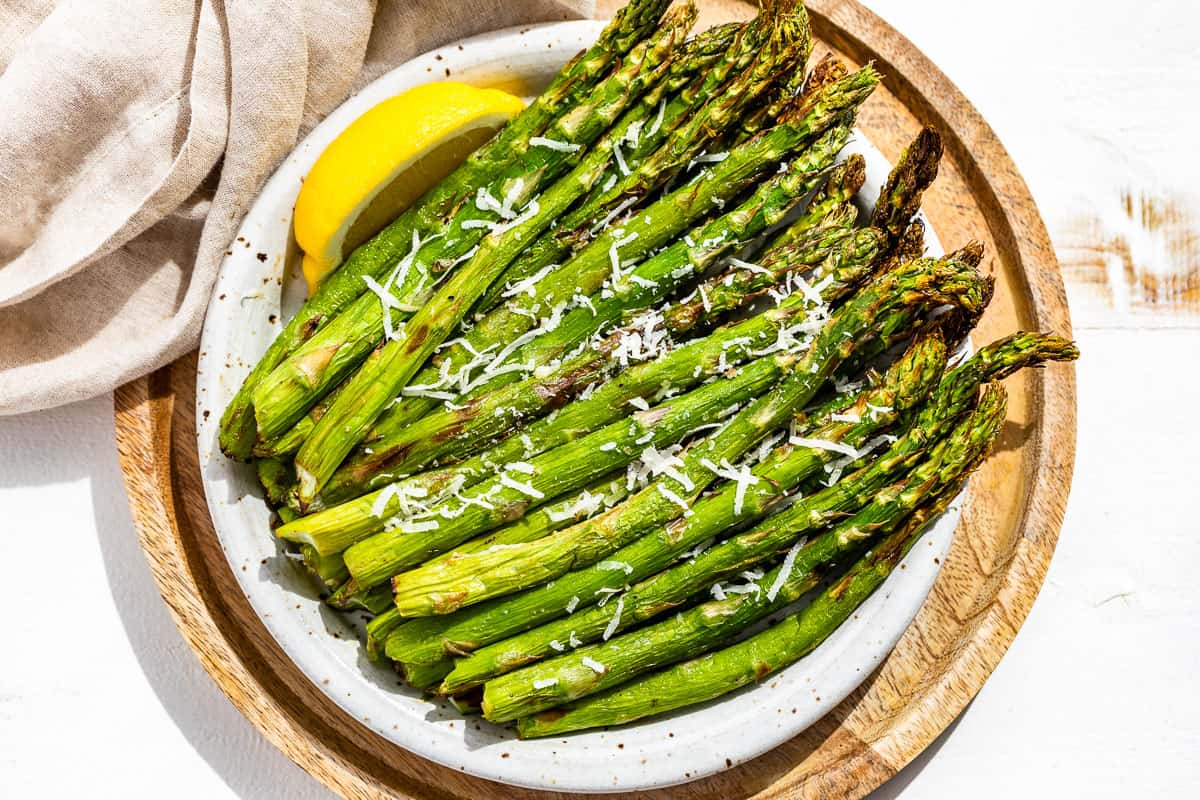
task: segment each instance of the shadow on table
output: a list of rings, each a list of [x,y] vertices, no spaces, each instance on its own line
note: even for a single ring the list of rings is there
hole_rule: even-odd
[[[107,581],[127,639],[150,686],[182,735],[238,797],[328,798],[333,796],[260,736],[211,681],[181,637],[158,592],[138,544],[117,464],[110,469],[97,469],[93,475],[93,509]],[[69,470],[70,449],[63,447],[64,470]]]

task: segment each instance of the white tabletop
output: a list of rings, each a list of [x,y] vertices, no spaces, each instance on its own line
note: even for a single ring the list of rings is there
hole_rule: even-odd
[[[1193,567],[1200,562],[1200,522],[1189,504],[1198,485],[1194,463],[1200,440],[1192,414],[1200,405],[1200,163],[1194,143],[1200,127],[1200,56],[1195,33],[1200,14],[1185,0],[1144,0],[1138,3],[1024,0],[987,4],[945,0],[868,0],[866,4],[907,35],[964,90],[996,129],[1030,183],[1064,264],[1079,344],[1079,444],[1075,480],[1062,537],[1044,589],[1009,653],[973,704],[937,743],[874,797],[931,798],[966,791],[979,800],[1014,796],[1195,798],[1200,787],[1200,697],[1193,674],[1200,663],[1200,594]],[[111,397],[104,397],[37,415],[0,418],[0,548],[8,599],[0,608],[5,644],[0,689],[0,795],[56,797],[120,788],[125,797],[220,798],[325,798],[330,794],[259,737],[209,680],[173,626],[150,577],[133,532],[114,449]]]

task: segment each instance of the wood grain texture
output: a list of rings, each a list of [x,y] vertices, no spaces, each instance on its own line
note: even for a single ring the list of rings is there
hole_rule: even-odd
[[[1010,414],[999,450],[974,479],[950,553],[926,603],[891,655],[855,692],[816,725],[775,750],[711,778],[654,793],[670,800],[731,800],[735,798],[859,798],[877,787],[934,740],[979,690],[1015,636],[1038,593],[1057,539],[1073,467],[1075,427],[1074,370],[1057,365],[1009,379]],[[157,584],[186,640],[230,699],[268,739],[316,778],[345,797],[468,798],[472,800],[552,798],[566,795],[518,789],[467,776],[416,757],[369,731],[335,705],[287,659],[244,600],[211,526],[199,478],[194,437],[194,355],[121,388],[116,395],[116,428],[121,462],[141,542]],[[874,144],[893,160],[922,124],[937,125],[945,138],[946,156],[938,181],[926,197],[925,210],[948,250],[975,238],[988,245],[987,267],[999,278],[996,296],[976,335],[983,342],[1023,327],[1072,334],[1058,265],[1040,217],[1023,180],[992,131],[955,87],[900,35],[852,0],[809,0],[814,31],[823,44],[855,64],[873,60],[885,76],[884,84],[863,110],[859,123]],[[743,2],[703,2],[702,24],[750,16]],[[598,14],[610,13],[615,3],[605,1]]]

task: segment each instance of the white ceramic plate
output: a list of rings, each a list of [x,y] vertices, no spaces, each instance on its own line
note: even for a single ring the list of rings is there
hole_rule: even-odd
[[[335,111],[298,146],[273,175],[244,221],[218,278],[204,328],[197,382],[198,445],[204,486],[217,535],[246,596],[280,646],[315,684],[346,711],[385,738],[424,757],[485,778],[536,788],[592,792],[645,789],[697,779],[753,758],[785,741],[823,716],[855,688],[890,651],[923,602],[951,540],[958,511],[944,517],[907,558],[902,580],[888,580],[858,613],[811,655],[761,685],[680,713],[613,730],[538,741],[519,742],[511,729],[460,717],[448,704],[431,701],[400,685],[394,673],[365,659],[353,622],[323,607],[302,571],[281,554],[268,530],[269,513],[251,469],[223,458],[217,446],[218,417],[249,370],[303,298],[302,279],[285,273],[293,204],[302,179],[321,150],[354,119],[379,102],[419,83],[447,78],[535,94],[565,60],[596,38],[598,22],[571,22],[489,33],[422,56],[383,76]],[[882,155],[858,136],[851,148],[867,156],[868,170],[863,197],[875,198],[889,168]],[[941,254],[931,231],[927,237],[932,254]]]

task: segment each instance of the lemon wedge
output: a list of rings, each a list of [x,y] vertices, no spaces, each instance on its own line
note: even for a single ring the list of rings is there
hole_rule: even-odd
[[[456,82],[437,82],[413,88],[378,104],[354,121],[322,152],[305,179],[295,204],[294,229],[297,243],[303,251],[303,271],[311,294],[321,280],[349,253],[388,224],[421,195],[434,186],[524,107],[520,98],[496,89],[482,89]]]

